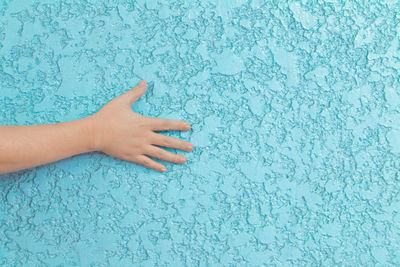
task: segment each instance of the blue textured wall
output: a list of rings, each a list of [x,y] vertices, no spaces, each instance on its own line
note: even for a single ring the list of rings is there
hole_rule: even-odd
[[[191,123],[193,129],[187,133],[168,133],[190,141],[195,145],[194,153],[186,153],[189,162],[184,165],[167,164],[168,173],[162,174],[97,153],[82,155],[25,171],[0,176],[0,265],[65,265],[128,266],[132,263],[142,266],[259,266],[263,264],[294,266],[308,265],[387,266],[400,264],[400,77],[400,4],[395,1],[359,1],[334,1],[319,3],[323,1],[269,1],[219,1],[214,3],[203,1],[174,1],[164,5],[153,1],[62,1],[3,1],[0,5],[0,123],[20,125],[50,123],[82,118],[97,111],[102,105],[143,79],[155,84],[133,109],[147,116],[182,119]]]

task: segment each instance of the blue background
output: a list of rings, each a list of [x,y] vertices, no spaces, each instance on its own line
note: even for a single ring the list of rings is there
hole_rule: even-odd
[[[46,265],[144,266],[260,266],[264,264],[284,266],[390,266],[400,265],[400,91],[400,4],[396,1],[363,2],[347,1],[247,1],[169,1],[163,4],[153,1],[9,1],[2,0],[0,5],[0,122],[3,126],[52,123],[82,118],[97,111],[107,102],[144,79],[154,86],[132,108],[143,115],[185,120],[192,124],[192,130],[186,133],[167,133],[194,143],[195,148],[185,165],[167,164],[168,172],[163,174],[98,153],[86,154],[35,168],[0,176],[0,265]]]

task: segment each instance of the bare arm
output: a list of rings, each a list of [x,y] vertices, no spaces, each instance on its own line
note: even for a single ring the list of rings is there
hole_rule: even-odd
[[[167,171],[164,165],[150,158],[154,157],[162,160],[181,164],[187,160],[184,156],[169,152],[160,147],[168,147],[192,152],[193,146],[189,143],[179,139],[163,135],[155,132],[170,130],[185,131],[190,129],[190,125],[183,121],[146,117],[132,111],[130,106],[146,91],[147,83],[143,81],[135,87],[112,100],[96,113],[86,118],[78,120],[53,124],[25,126],[0,126],[0,173],[6,173],[24,169],[52,162],[86,152],[101,151],[109,155],[125,160],[137,163],[162,172]]]
[[[0,126],[0,173],[6,173],[32,167],[69,157],[74,155],[91,151],[90,145],[91,139],[91,130],[89,127],[88,121],[85,117],[85,119],[73,121],[54,124],[26,126]]]

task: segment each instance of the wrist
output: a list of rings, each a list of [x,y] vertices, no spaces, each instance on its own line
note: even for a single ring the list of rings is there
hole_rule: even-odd
[[[98,123],[96,122],[96,118],[92,115],[91,115],[81,120],[85,120],[84,126],[85,124],[86,126],[86,132],[85,136],[87,137],[86,139],[87,149],[89,152],[100,151],[100,140],[98,127]]]

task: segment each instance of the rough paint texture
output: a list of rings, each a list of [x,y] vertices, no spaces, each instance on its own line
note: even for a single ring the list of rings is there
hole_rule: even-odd
[[[61,265],[76,266],[196,266],[322,266],[400,266],[400,41],[400,4],[395,1],[268,1],[216,1],[172,1],[165,5],[152,1],[0,1],[0,123],[21,125],[57,122],[81,118],[97,111],[102,105],[143,79],[154,84],[133,109],[145,115],[186,120],[192,123],[192,131],[184,134],[168,133],[191,141],[196,147],[185,165],[166,164],[169,172],[162,174],[97,153],[82,155],[36,168],[2,176],[0,180],[0,265],[53,266]]]

